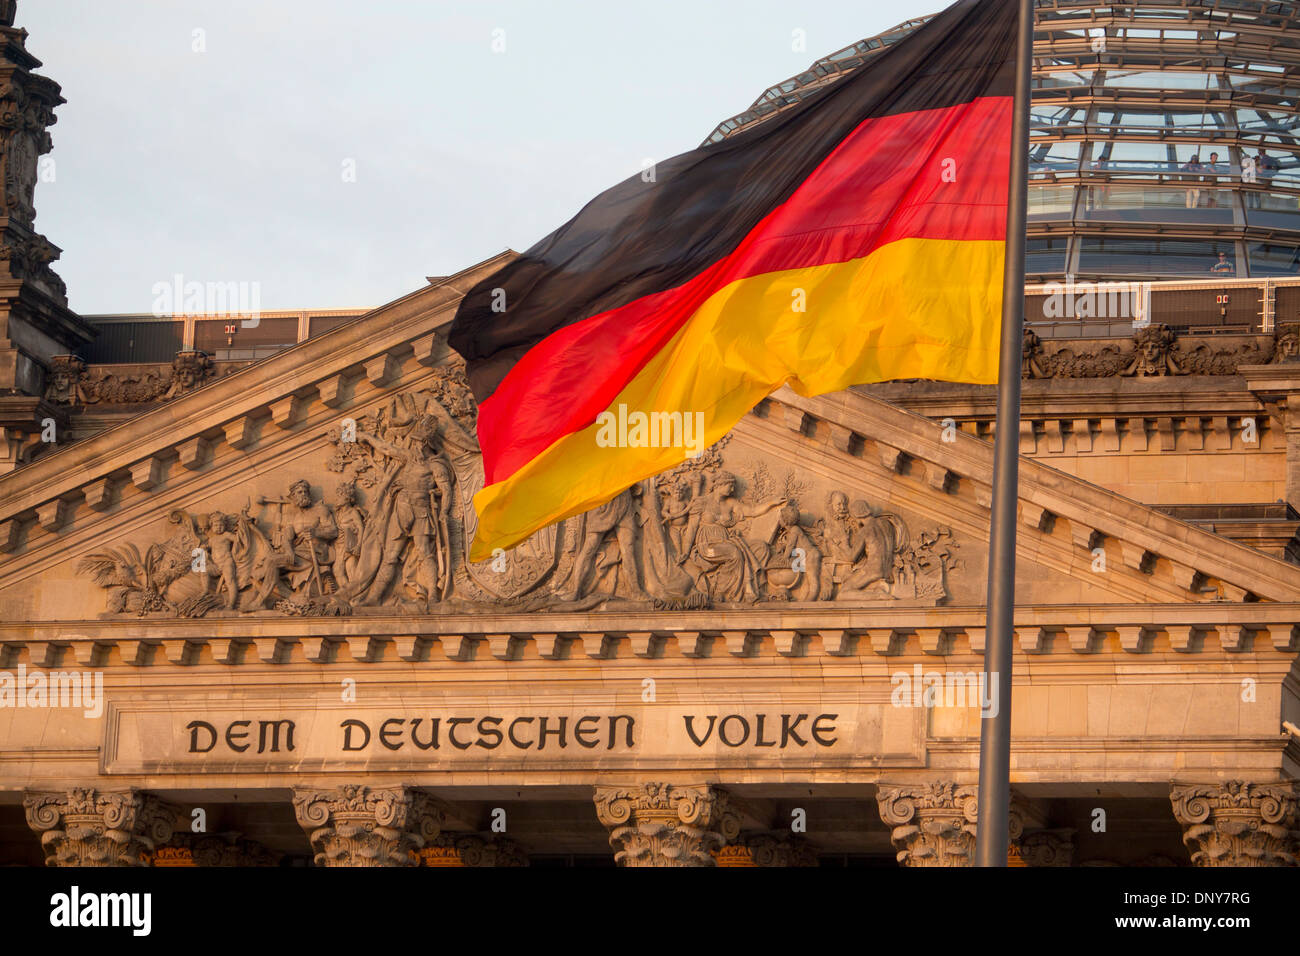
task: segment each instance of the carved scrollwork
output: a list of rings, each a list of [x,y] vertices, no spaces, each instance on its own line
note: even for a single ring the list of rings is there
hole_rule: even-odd
[[[1183,840],[1191,854],[1192,862],[1198,866],[1261,866],[1296,865],[1298,861],[1293,832],[1297,825],[1297,796],[1294,784],[1266,785],[1234,780],[1219,784],[1177,786],[1171,787],[1171,802],[1175,817],[1183,829]]]
[[[63,793],[40,793],[26,795],[24,805],[28,826],[40,833],[47,866],[93,866],[97,867],[144,866],[156,846],[172,838],[178,808],[137,790],[103,791],[86,788],[75,788]]]
[[[925,786],[879,786],[877,800],[882,820],[893,827],[891,838],[897,851],[897,860],[904,866],[970,866],[974,851],[978,810],[976,788],[948,782],[934,782]]]
[[[440,834],[444,813],[427,794],[406,787],[372,788],[361,785],[344,785],[328,791],[302,789],[295,791],[293,803],[298,823],[307,831],[318,866],[358,866],[365,867],[414,866],[418,863],[414,853]]]
[[[610,831],[610,841],[618,865],[630,867],[653,866],[715,866],[713,852],[739,834],[739,817],[730,807],[728,793],[707,785],[679,786],[657,781],[633,787],[597,787],[594,796],[598,818]]]

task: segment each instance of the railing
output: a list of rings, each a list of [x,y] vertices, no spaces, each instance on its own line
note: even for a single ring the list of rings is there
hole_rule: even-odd
[[[1300,323],[1300,277],[1286,278],[1225,278],[1155,282],[1062,282],[1026,286],[1026,322],[1045,337],[1126,337],[1145,325],[1164,324],[1190,333],[1209,334],[1272,333],[1278,324]]]

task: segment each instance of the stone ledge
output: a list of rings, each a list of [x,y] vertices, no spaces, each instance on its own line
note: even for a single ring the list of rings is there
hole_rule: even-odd
[[[986,639],[982,610],[956,609],[785,612],[774,623],[770,609],[703,612],[697,621],[684,614],[669,624],[647,613],[568,615],[467,615],[433,619],[379,616],[311,620],[304,635],[304,619],[228,618],[199,621],[133,620],[0,626],[0,666],[65,667],[280,663],[481,662],[624,660],[634,658],[739,660],[813,657],[838,659],[915,657],[928,660],[981,655]],[[1013,638],[1018,657],[1040,661],[1047,657],[1121,660],[1145,658],[1163,662],[1200,655],[1217,658],[1300,653],[1300,606],[1255,605],[1244,615],[1240,605],[1020,609]]]

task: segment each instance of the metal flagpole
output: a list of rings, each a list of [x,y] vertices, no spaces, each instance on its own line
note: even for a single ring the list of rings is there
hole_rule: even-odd
[[[976,860],[977,866],[1006,866],[1009,838],[1012,653],[1020,416],[1029,115],[1033,32],[1033,0],[1020,0],[1019,29],[1007,219],[1001,339],[990,535],[984,675],[986,692],[997,710],[984,714],[981,723]]]

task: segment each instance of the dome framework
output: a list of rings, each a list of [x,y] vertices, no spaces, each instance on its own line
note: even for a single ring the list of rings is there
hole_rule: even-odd
[[[1102,3],[1085,0],[1037,0],[1031,123],[1029,207],[1026,270],[1031,282],[1073,277],[1079,281],[1300,276],[1300,5],[1260,0],[1168,0],[1156,3]],[[804,73],[769,89],[745,112],[722,123],[707,141],[716,142],[785,108],[874,57],[929,18],[911,21],[817,61]]]

